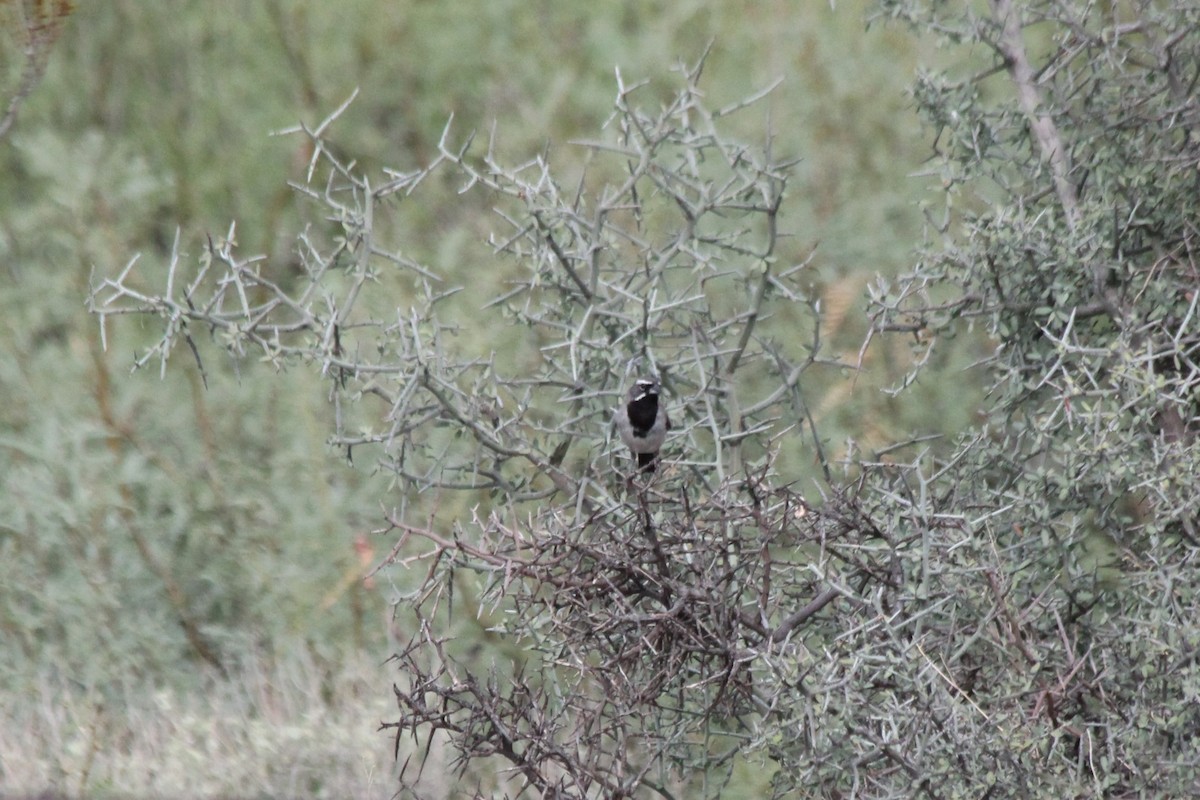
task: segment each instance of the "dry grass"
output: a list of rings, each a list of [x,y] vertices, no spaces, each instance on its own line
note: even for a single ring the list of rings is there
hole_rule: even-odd
[[[317,668],[310,659],[297,657],[282,664],[249,663],[230,678],[205,680],[203,690],[190,692],[148,688],[129,681],[102,687],[82,687],[63,677],[43,677],[27,692],[0,700],[0,798],[16,797],[331,798],[390,798],[397,789],[391,737],[378,731],[379,723],[396,715],[387,687],[394,676],[388,667],[361,661],[342,666],[335,674]],[[427,767],[423,797],[446,797],[435,750]]]

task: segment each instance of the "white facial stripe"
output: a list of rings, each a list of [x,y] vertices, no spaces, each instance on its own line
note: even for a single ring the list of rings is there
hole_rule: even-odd
[[[659,392],[658,382],[652,379],[642,378],[636,380],[634,387],[637,391],[631,395],[631,402],[638,402],[650,396],[657,396]]]

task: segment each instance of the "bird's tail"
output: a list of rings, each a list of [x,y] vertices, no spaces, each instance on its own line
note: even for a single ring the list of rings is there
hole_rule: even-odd
[[[636,453],[637,457],[639,472],[655,472],[658,453]]]

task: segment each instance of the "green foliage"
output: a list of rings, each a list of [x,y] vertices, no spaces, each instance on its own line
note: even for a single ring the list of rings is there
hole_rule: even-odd
[[[335,411],[332,441],[359,459],[372,456],[395,480],[387,520],[399,537],[390,560],[412,567],[418,581],[402,595],[398,618],[416,617],[401,651],[397,740],[446,734],[461,775],[485,773],[500,759],[540,794],[642,794],[668,786],[714,797],[731,777],[745,744],[795,700],[790,686],[774,673],[804,648],[796,634],[802,625],[832,639],[823,610],[843,593],[839,586],[873,580],[870,570],[845,558],[842,548],[870,547],[877,528],[839,518],[861,512],[831,481],[834,468],[815,432],[810,441],[815,474],[835,496],[818,515],[788,485],[802,475],[782,458],[814,424],[806,399],[812,372],[846,366],[825,355],[818,301],[807,293],[809,260],[787,260],[780,217],[789,167],[773,157],[773,141],[751,147],[727,136],[724,120],[750,111],[766,92],[719,110],[705,104],[700,63],[684,71],[675,94],[659,108],[653,91],[621,82],[607,132],[582,144],[588,169],[564,181],[557,163],[544,156],[509,163],[493,138],[473,146],[446,129],[429,166],[375,180],[339,157],[324,133],[307,133],[320,157],[304,193],[337,228],[307,229],[296,240],[300,274],[284,284],[227,240],[214,241],[195,268],[172,252],[160,289],[131,267],[96,284],[89,303],[105,323],[127,313],[159,317],[162,335],[137,361],[145,365],[187,347],[204,367],[194,331],[205,329],[236,364],[253,357],[279,365],[303,365],[324,376]],[[461,244],[454,258],[499,267],[460,287],[454,265],[412,260],[396,218],[446,180],[484,195],[496,214],[483,248]],[[611,435],[612,408],[635,374],[659,374],[672,396],[673,451],[655,482],[627,475],[626,459]],[[477,657],[454,642],[462,627],[467,617],[483,618],[500,646]],[[320,130],[336,130],[344,106]]]
[[[1200,341],[1195,326],[1195,273],[1190,220],[1197,214],[1192,126],[1182,82],[1196,56],[1185,9],[1149,10],[1129,21],[1048,3],[1047,18],[1066,20],[1047,59],[1052,78],[1038,82],[1046,119],[1052,119],[1071,170],[1060,183],[1043,144],[1026,127],[1028,114],[1014,101],[990,105],[960,90],[971,81],[942,81],[926,85],[921,105],[938,124],[949,171],[962,166],[977,173],[966,189],[985,183],[986,212],[965,212],[953,247],[932,252],[903,290],[912,294],[930,283],[956,282],[965,289],[963,300],[935,316],[918,309],[911,319],[938,324],[947,317],[979,319],[1004,347],[991,363],[996,414],[1012,444],[1001,452],[1061,477],[1063,510],[1096,512],[1097,523],[1121,540],[1190,529],[1200,507],[1190,478],[1195,466],[1190,430],[1196,411],[1192,366]],[[1133,505],[1146,504],[1135,523],[1121,517]],[[1117,43],[1106,40],[1125,25],[1130,34]]]
[[[200,666],[223,668],[251,650],[289,649],[293,642],[315,641],[319,651],[333,651],[330,638],[382,642],[382,630],[364,620],[372,605],[381,616],[383,599],[366,597],[356,583],[348,594],[339,581],[347,570],[358,572],[353,536],[369,529],[369,515],[342,506],[369,508],[363,476],[327,477],[320,406],[292,376],[270,386],[241,384],[227,371],[211,374],[215,392],[203,392],[198,376],[171,369],[172,381],[121,378],[141,333],[113,330],[104,353],[99,329],[84,320],[82,301],[95,263],[107,263],[132,240],[151,246],[160,232],[150,212],[168,201],[169,185],[133,144],[95,129],[20,128],[4,155],[20,164],[0,243],[9,278],[0,337],[11,356],[0,367],[6,402],[0,408],[0,470],[4,475],[4,502],[0,517],[1,582],[0,627],[9,646],[0,649],[0,686],[23,693],[50,673],[69,677],[83,687],[102,687],[115,672],[135,674],[150,684],[196,685]],[[36,102],[25,121],[37,120]]]
[[[885,448],[913,431],[959,430],[975,406],[974,391],[955,374],[952,393],[926,375],[908,396],[881,398],[874,388],[903,382],[912,359],[907,343],[878,340],[859,356],[865,325],[857,311],[868,275],[896,273],[918,232],[920,185],[905,178],[928,152],[901,92],[923,46],[884,28],[862,33],[863,4],[647,3],[269,3],[215,13],[210,2],[82,3],[52,51],[42,88],[30,95],[1,152],[4,191],[0,200],[0,263],[8,281],[0,298],[0,390],[0,640],[0,681],[8,710],[49,686],[111,701],[113,741],[98,740],[117,764],[138,728],[115,717],[146,686],[186,692],[208,684],[217,663],[232,674],[255,654],[285,661],[303,646],[332,671],[356,649],[380,655],[384,638],[407,623],[386,620],[384,590],[362,587],[356,536],[379,525],[380,503],[395,504],[381,478],[343,469],[324,441],[335,422],[321,377],[296,366],[280,374],[213,358],[208,330],[190,330],[204,358],[206,390],[185,343],[159,380],[149,374],[123,377],[132,358],[159,339],[151,325],[109,324],[106,352],[82,305],[90,278],[115,274],[138,252],[142,289],[161,287],[178,227],[182,228],[180,258],[191,269],[234,220],[245,251],[266,253],[265,274],[293,287],[301,274],[293,235],[309,222],[315,239],[338,230],[284,184],[287,178],[303,183],[310,153],[307,139],[268,135],[301,119],[313,127],[358,87],[361,92],[336,129],[336,153],[382,184],[381,168],[427,166],[450,113],[458,131],[495,129],[505,154],[547,153],[570,186],[583,170],[583,151],[569,141],[597,137],[612,110],[614,66],[663,103],[671,98],[669,70],[713,40],[704,83],[709,107],[719,108],[782,75],[786,81],[754,113],[726,118],[727,132],[758,142],[769,122],[778,158],[802,157],[781,214],[780,262],[797,263],[811,256],[800,291],[822,305],[823,358],[845,365],[806,372],[805,397],[832,457]],[[450,315],[465,324],[520,272],[519,262],[494,262],[481,242],[492,208],[448,182],[422,187],[422,203],[406,203],[377,223],[413,260],[437,263],[464,291]],[[528,357],[533,350],[516,323],[478,331],[464,324],[452,343]],[[775,463],[787,476],[811,475],[816,459],[799,440],[787,440]],[[774,318],[763,323],[791,345],[808,318],[769,298]],[[412,287],[387,276],[370,302],[389,313],[413,300]],[[494,636],[469,619],[454,629],[483,664],[492,658]],[[960,351],[918,343],[916,356],[941,369],[962,362]],[[427,492],[412,507],[452,518],[463,505]],[[395,569],[375,580],[408,592],[411,576]],[[744,296],[745,284],[726,279],[713,302]],[[96,788],[74,774],[45,780],[81,792]],[[364,542],[377,563],[393,542],[377,537]],[[355,700],[307,689],[314,706]],[[465,582],[456,598],[470,606],[474,587]],[[113,791],[146,785],[113,777]],[[248,754],[263,731],[243,731]],[[116,674],[137,683],[128,692],[113,685]],[[760,376],[750,392],[770,391]]]
[[[922,111],[934,126],[947,190],[944,239],[926,252],[913,273],[879,296],[879,328],[939,333],[971,324],[983,326],[998,344],[986,367],[990,382],[988,422],[936,474],[914,469],[932,512],[954,513],[963,529],[922,529],[920,576],[938,571],[935,593],[918,583],[919,635],[909,640],[939,676],[943,698],[922,696],[915,671],[895,680],[888,694],[924,707],[934,725],[895,730],[886,738],[929,795],[988,792],[1008,796],[1182,796],[1196,793],[1197,776],[1194,705],[1176,690],[1195,681],[1198,585],[1194,575],[1200,497],[1195,492],[1198,353],[1195,178],[1200,146],[1193,133],[1200,118],[1187,88],[1200,66],[1195,6],[1185,3],[1138,6],[1051,2],[1022,5],[995,2],[987,14],[954,13],[934,3],[887,3],[922,31],[934,28],[958,42],[987,45],[995,66],[923,77],[916,94]],[[932,286],[961,286],[959,297],[931,305]]]

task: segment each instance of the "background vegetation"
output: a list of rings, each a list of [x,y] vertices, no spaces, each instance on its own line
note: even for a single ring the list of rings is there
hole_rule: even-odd
[[[378,720],[397,728],[402,755],[433,741],[407,793],[493,792],[497,754],[532,785],[734,795],[905,796],[1187,794],[1196,789],[1194,696],[1195,412],[1195,8],[995,2],[976,9],[898,1],[878,6],[467,4],[456,7],[273,3],[224,15],[201,3],[89,6],[75,12],[5,143],[4,260],[13,284],[5,303],[4,508],[0,668],[12,729],[37,732],[0,749],[5,789],[372,796],[396,787]],[[755,334],[730,351],[717,334],[756,276],[720,220],[690,231],[691,280],[722,282],[723,264],[746,272],[694,308],[686,285],[644,265],[666,300],[662,331],[709,331],[718,382],[674,355],[662,363],[684,416],[693,481],[669,496],[604,489],[597,453],[552,449],[553,436],[590,438],[620,377],[616,352],[586,361],[570,430],[559,430],[543,396],[516,391],[527,372],[544,388],[570,369],[530,347],[522,329],[598,309],[629,320],[618,271],[600,294],[552,277],[570,266],[547,241],[601,244],[546,187],[502,166],[543,154],[563,186],[578,181],[587,150],[567,143],[629,134],[635,113],[613,103],[618,81],[648,80],[637,101],[665,104],[711,39],[705,70],[653,175],[684,176],[696,121],[783,76],[784,84],[703,142],[764,141],[775,162],[796,160],[777,219],[748,222],[747,237],[766,235],[779,293]],[[296,326],[334,339],[255,339],[270,328],[201,332],[208,312],[139,301],[129,290],[176,297],[183,281],[208,265],[267,294],[303,291],[316,266],[329,298],[363,298],[354,328],[321,327],[311,313]],[[452,114],[455,132],[494,130],[490,163],[478,149],[460,165],[513,201],[508,261],[487,252],[496,194],[462,193],[463,171],[424,169],[454,154],[442,129]],[[402,259],[466,287],[450,304],[432,294],[430,279],[324,268],[362,246],[364,230]],[[97,324],[80,312],[91,287],[122,272],[116,299],[171,318],[166,333],[147,317]],[[379,432],[356,401],[370,394],[396,404],[409,393],[431,400],[430,425]],[[562,298],[530,317],[508,301],[518,325],[445,329],[509,290]],[[375,381],[338,362],[347,344],[425,367]],[[454,497],[468,464],[483,465],[499,514],[468,519],[476,499]],[[564,696],[601,737],[569,759],[560,754]],[[791,405],[766,400],[742,415],[734,395],[769,396],[788,363],[805,366]],[[637,231],[670,220],[651,203],[671,182],[627,197]],[[388,179],[421,191],[378,216],[361,202]],[[777,174],[750,156],[729,160],[769,202]],[[324,119],[358,87],[357,97],[320,136],[266,133]],[[593,718],[584,704],[615,663],[621,678]],[[392,329],[376,325],[391,309],[447,308]],[[624,577],[601,603],[580,579],[608,572]],[[278,369],[216,355],[252,344]],[[905,20],[916,34],[862,24],[867,12]],[[177,357],[126,379],[131,352],[152,366],[167,345]],[[530,519],[531,541],[514,522],[531,499],[549,498]],[[603,536],[569,515],[603,507]],[[899,447],[913,437],[961,430],[965,436]],[[460,768],[457,791],[437,765],[444,757]],[[659,251],[628,237],[631,262]],[[682,698],[646,704],[638,685]],[[379,704],[394,678],[400,710]],[[505,461],[517,453],[535,468],[532,477]],[[440,626],[450,622],[456,639],[443,653]],[[813,446],[785,437],[799,421]],[[397,649],[403,672],[379,667]],[[818,329],[821,347],[797,356]]]
[[[450,113],[458,130],[495,126],[509,154],[529,153],[597,133],[615,98],[615,66],[629,79],[662,81],[680,60],[695,60],[712,39],[705,86],[718,105],[784,77],[766,104],[780,151],[802,158],[786,212],[796,251],[816,249],[810,274],[837,349],[853,364],[863,335],[862,289],[877,271],[898,271],[919,231],[920,184],[906,177],[929,152],[904,92],[918,58],[916,43],[898,31],[864,28],[866,3],[796,4],[355,3],[172,3],[80,3],[48,53],[45,72],[2,145],[2,350],[0,581],[0,667],[6,719],[0,785],[6,791],[245,793],[292,794],[294,769],[297,736],[339,769],[319,769],[303,790],[316,796],[375,795],[390,767],[390,742],[374,730],[386,716],[391,603],[408,578],[394,569],[360,580],[392,545],[378,529],[386,483],[366,462],[353,470],[325,444],[331,420],[318,379],[300,369],[281,374],[206,360],[208,389],[186,358],[128,376],[134,353],[154,340],[153,325],[109,325],[107,351],[83,305],[92,276],[113,274],[136,252],[148,269],[165,262],[178,228],[185,259],[193,260],[236,219],[240,246],[286,266],[305,209],[285,180],[302,178],[309,154],[302,138],[270,135],[301,120],[314,124],[360,89],[337,128],[337,147],[368,170],[427,162]],[[966,413],[958,396],[866,414],[884,404],[872,385],[889,382],[893,359],[880,349],[866,356],[883,370],[852,385],[837,374],[816,414],[836,425],[835,448],[845,433],[885,440],[893,428]],[[450,191],[405,209],[406,248],[445,261],[478,234],[483,207],[462,206]],[[5,63],[15,87],[21,44],[7,28]],[[740,121],[756,137],[765,119],[760,114]]]

